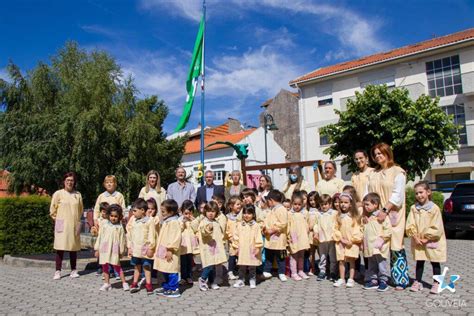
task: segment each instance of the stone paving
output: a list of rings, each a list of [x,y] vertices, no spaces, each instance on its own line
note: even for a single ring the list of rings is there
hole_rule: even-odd
[[[187,315],[300,315],[304,314],[313,315],[357,314],[361,315],[384,314],[420,314],[441,315],[452,314],[459,315],[474,314],[474,240],[448,240],[448,261],[445,266],[449,267],[449,273],[461,275],[461,279],[456,283],[456,294],[446,290],[439,295],[430,295],[427,289],[420,293],[412,293],[408,291],[398,292],[392,289],[384,293],[363,290],[360,284],[351,289],[334,288],[330,281],[317,282],[314,276],[308,281],[290,281],[283,283],[275,278],[257,285],[257,289],[224,287],[216,291],[200,292],[195,283],[193,287],[184,290],[181,298],[173,299],[146,295],[145,290],[135,294],[122,291],[119,281],[112,281],[115,286],[112,291],[102,293],[98,290],[102,283],[101,279],[95,275],[95,271],[84,271],[79,279],[71,279],[67,276],[58,281],[52,281],[53,269],[23,268],[0,264],[0,314],[36,314],[87,315],[94,314],[121,315],[130,314],[137,315],[146,314]],[[426,263],[424,280],[431,285],[431,265]],[[414,262],[409,257],[410,277],[414,277]]]

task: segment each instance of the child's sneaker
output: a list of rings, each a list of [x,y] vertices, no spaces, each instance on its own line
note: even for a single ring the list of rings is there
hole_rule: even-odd
[[[272,278],[272,274],[268,272],[263,272],[263,276],[265,279],[269,279]]]
[[[355,283],[356,282],[352,279],[348,279],[347,284],[346,282],[346,287],[350,288],[354,287]]]
[[[211,289],[216,290],[220,289],[220,286],[216,283],[212,283],[211,285]]]
[[[123,290],[125,291],[129,291],[130,289],[130,287],[128,283],[126,282],[125,282],[121,285],[123,285]]]
[[[130,288],[130,293],[135,293],[140,291],[140,288],[137,283],[134,282],[134,284],[133,282]]]
[[[336,287],[340,287],[345,285],[345,280],[343,279],[339,279],[335,282],[334,282],[333,286]]]
[[[310,271],[310,273],[309,271],[307,275],[310,276],[314,276],[314,273]]]
[[[153,294],[153,288],[151,283],[147,284],[145,284],[145,288],[146,288],[147,295],[149,295]]]
[[[200,277],[198,281],[199,285],[199,289],[202,291],[207,291],[209,288],[207,284],[207,280],[205,280],[201,278]]]
[[[334,282],[338,280],[338,279],[335,275],[331,273],[329,279],[331,282]]]
[[[78,270],[72,270],[70,274],[70,278],[79,278],[80,276],[77,271]]]
[[[250,279],[249,281],[250,287],[251,289],[255,289],[256,287],[256,279]]]
[[[305,273],[303,272],[305,271],[299,271],[298,274],[301,278],[307,280],[305,279],[309,279],[309,276]]]
[[[378,292],[384,292],[388,290],[389,288],[386,282],[382,281],[379,284],[379,285],[377,289]]]
[[[414,281],[414,282],[410,288],[411,293],[412,292],[415,292],[422,291],[423,287],[422,283],[418,282],[419,281]]]
[[[434,282],[430,291],[430,294],[439,294],[438,290],[439,286],[439,283],[438,282]]]
[[[301,281],[302,279],[298,274],[294,274],[292,277],[293,280],[297,281]]]
[[[326,279],[326,274],[324,272],[320,272],[318,276],[317,277],[317,281],[322,281]]]
[[[61,271],[59,270],[57,270],[54,275],[53,278],[53,280],[60,280],[61,278]]]
[[[285,274],[279,274],[279,277],[280,281],[285,282],[288,280]]]
[[[158,288],[154,290],[154,294],[162,296],[167,291],[163,288]]]
[[[378,288],[378,284],[377,280],[366,281],[364,288],[363,286],[363,289],[368,290],[376,289]]]
[[[181,296],[179,289],[175,289],[177,290],[169,290],[164,292],[163,296],[166,297],[173,298],[177,298]]]
[[[238,288],[244,287],[245,284],[244,283],[242,280],[238,280],[234,283],[233,287]]]
[[[228,279],[231,280],[236,280],[238,279],[237,275],[236,277],[232,271],[231,271],[229,272],[228,273]]]
[[[105,283],[101,286],[100,291],[108,291],[112,289],[110,288],[112,288],[110,284],[106,283]]]

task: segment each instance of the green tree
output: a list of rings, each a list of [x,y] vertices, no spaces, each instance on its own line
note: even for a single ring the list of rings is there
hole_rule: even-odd
[[[87,206],[91,206],[102,189],[104,175],[115,174],[119,182],[119,188],[129,200],[135,199],[145,180],[144,176],[148,170],[155,169],[160,172],[163,184],[171,181],[174,175],[173,171],[180,161],[184,150],[185,139],[180,137],[167,142],[162,126],[169,110],[164,102],[153,96],[141,99],[137,97],[138,92],[130,77],[124,77],[120,67],[111,56],[104,52],[96,51],[89,53],[79,48],[76,43],[67,43],[51,60],[50,65],[42,63],[24,75],[16,65],[10,63],[8,67],[9,81],[0,80],[0,102],[5,110],[0,115],[0,167],[11,172],[10,186],[17,193],[34,185],[45,188],[51,193],[59,187],[59,180],[64,172],[74,170],[79,176],[78,187]]]
[[[322,128],[322,134],[327,135],[332,145],[324,151],[333,159],[339,156],[343,157],[342,164],[348,166],[349,171],[356,171],[357,168],[353,160],[353,153],[358,149],[365,149],[368,153],[372,146],[380,142],[384,142],[392,146],[396,162],[407,171],[408,178],[413,179],[416,175],[420,175],[431,167],[431,163],[437,158],[443,163],[445,159],[445,152],[457,150],[459,137],[458,131],[459,127],[454,124],[452,116],[448,116],[442,108],[438,106],[438,99],[433,99],[425,95],[420,96],[416,101],[411,100],[407,89],[397,89],[389,90],[386,85],[380,86],[368,85],[363,93],[356,92],[356,99],[348,101],[346,111],[334,110],[339,116],[338,123],[329,125]]]

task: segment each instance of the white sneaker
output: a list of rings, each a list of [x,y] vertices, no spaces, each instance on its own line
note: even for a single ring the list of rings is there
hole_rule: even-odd
[[[280,281],[285,282],[288,280],[285,274],[279,274],[279,277]]]
[[[211,283],[211,289],[216,290],[220,289],[219,285],[217,283],[213,283],[212,285]]]
[[[129,291],[130,289],[130,287],[128,283],[126,282],[124,283],[123,284],[123,290],[125,291]]]
[[[272,278],[272,274],[268,272],[263,272],[263,276],[265,279],[269,279]]]
[[[112,288],[110,284],[106,283],[105,283],[101,286],[100,291],[108,291],[112,289],[110,288]]]
[[[53,280],[57,280],[61,279],[61,271],[59,270],[57,270],[54,275],[53,278]]]
[[[232,271],[231,271],[229,272],[228,273],[228,279],[231,280],[237,280],[238,278],[238,277],[234,275]]]
[[[251,279],[249,280],[250,286],[251,289],[255,289],[256,287],[256,281],[255,279]]]
[[[346,287],[352,288],[353,286],[354,288],[355,282],[353,279],[348,279],[347,284],[346,282]]]
[[[345,285],[345,280],[343,279],[338,279],[337,281],[333,283],[333,286],[336,287],[340,287]]]
[[[314,276],[314,273],[310,271],[310,273],[309,271],[307,275],[310,276]]]
[[[77,271],[78,270],[72,270],[70,274],[70,278],[79,278],[80,276]]]
[[[207,280],[204,280],[201,278],[200,277],[198,281],[199,285],[199,289],[202,291],[207,291],[209,289],[207,284]]]
[[[138,284],[138,288],[140,288],[145,284],[146,280],[147,279],[143,278],[138,282],[137,286]]]
[[[243,281],[242,280],[238,280],[234,283],[233,287],[238,288],[244,287],[245,285]]]

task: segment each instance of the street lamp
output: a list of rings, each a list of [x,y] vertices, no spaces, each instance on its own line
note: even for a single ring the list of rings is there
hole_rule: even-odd
[[[265,165],[268,165],[267,140],[267,134],[269,130],[271,131],[278,130],[278,128],[274,122],[272,115],[270,115],[266,110],[263,114],[264,127],[265,135],[264,133],[265,139]]]

